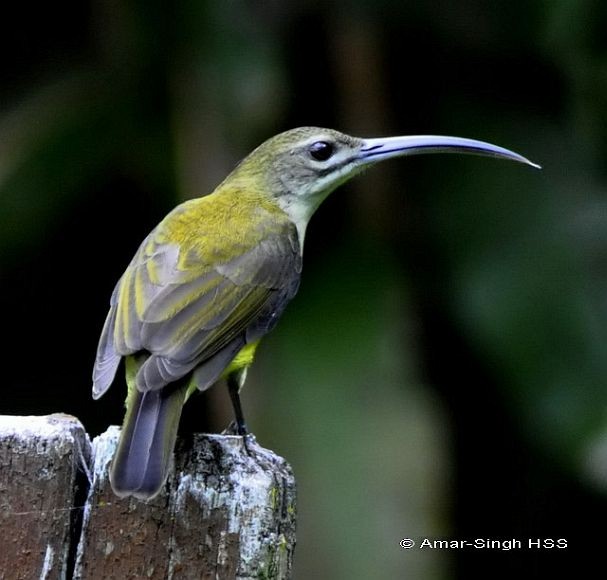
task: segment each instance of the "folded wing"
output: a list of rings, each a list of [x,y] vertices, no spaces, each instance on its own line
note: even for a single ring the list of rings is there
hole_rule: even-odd
[[[230,232],[230,215],[223,215],[222,234],[219,238],[200,230],[197,236],[175,240],[175,225],[181,218],[185,206],[179,206],[143,242],[115,289],[100,341],[93,377],[93,395],[97,398],[105,392],[112,382],[121,357],[143,351],[150,354],[137,373],[136,384],[140,391],[155,390],[177,380],[199,366],[197,378],[206,384],[198,384],[201,389],[212,383],[246,342],[257,338],[269,330],[286,304],[296,292],[301,270],[301,255],[294,226],[290,221],[264,211],[256,211],[252,217],[256,221],[247,229],[255,234],[247,241],[238,231]],[[203,369],[209,367],[209,373],[205,381]],[[203,212],[205,198],[198,201]],[[187,209],[192,212],[192,202],[188,202]]]

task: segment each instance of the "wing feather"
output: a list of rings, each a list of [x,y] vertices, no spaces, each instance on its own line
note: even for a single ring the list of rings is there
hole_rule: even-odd
[[[103,395],[110,386],[115,376],[121,357],[116,352],[113,337],[113,332],[116,315],[116,306],[112,305],[106,318],[100,339],[95,363],[93,371],[93,396],[96,400]]]
[[[139,370],[136,379],[137,387],[142,390],[161,388],[195,369],[197,384],[209,386],[251,336],[259,337],[272,327],[279,312],[296,292],[301,268],[301,257],[295,227],[290,221],[257,209],[247,218],[258,220],[254,226],[255,238],[247,243],[232,224],[225,222],[218,237],[200,232],[198,236],[177,237],[174,228],[184,220],[184,207],[192,207],[193,202],[187,202],[171,214],[144,240],[114,291],[111,310],[102,337],[111,356],[99,359],[96,365],[100,388],[108,388],[120,357],[145,350],[151,354]],[[195,201],[204,207],[205,198]],[[230,219],[229,211],[222,219]]]

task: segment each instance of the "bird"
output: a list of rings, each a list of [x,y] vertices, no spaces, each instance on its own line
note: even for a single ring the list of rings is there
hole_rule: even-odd
[[[191,395],[225,379],[235,415],[236,432],[246,440],[248,432],[239,396],[260,340],[273,329],[288,303],[296,296],[301,277],[304,240],[309,220],[325,198],[336,188],[375,163],[395,157],[436,152],[469,153],[511,160],[538,168],[537,164],[510,150],[483,141],[449,136],[423,135],[377,138],[358,138],[330,129],[302,126],[271,137],[242,160],[211,194],[186,201],[173,209],[142,242],[111,294],[110,306],[99,341],[93,372],[93,399],[101,397],[113,383],[120,363],[124,359],[127,390],[125,418],[110,469],[110,484],[117,497],[131,496],[145,501],[154,498],[163,488],[169,472],[182,408]]]

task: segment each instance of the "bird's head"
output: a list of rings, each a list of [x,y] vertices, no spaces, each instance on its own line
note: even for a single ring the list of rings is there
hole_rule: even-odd
[[[366,139],[349,136],[334,130],[314,127],[302,127],[281,133],[267,140],[244,159],[226,181],[250,183],[263,190],[264,194],[273,198],[297,226],[301,238],[311,216],[325,198],[337,187],[371,165],[392,157],[439,152],[450,152],[474,154],[512,160],[539,168],[539,166],[513,151],[485,142],[465,138],[441,136],[408,136]]]

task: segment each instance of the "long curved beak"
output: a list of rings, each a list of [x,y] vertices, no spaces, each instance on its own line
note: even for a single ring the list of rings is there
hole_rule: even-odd
[[[359,161],[364,164],[398,156],[412,155],[428,153],[459,153],[480,155],[510,160],[526,164],[541,170],[541,165],[536,164],[519,154],[507,149],[485,142],[471,139],[447,136],[421,135],[419,136],[411,136],[365,139],[362,147],[359,151]]]

